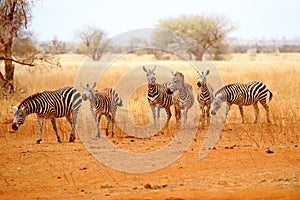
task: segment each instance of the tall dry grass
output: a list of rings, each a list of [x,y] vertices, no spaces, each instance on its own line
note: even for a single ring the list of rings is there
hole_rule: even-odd
[[[231,83],[236,82],[245,83],[252,80],[259,80],[265,83],[274,95],[273,100],[269,103],[272,123],[270,124],[266,123],[265,111],[259,104],[260,112],[258,124],[252,124],[254,117],[254,112],[252,107],[244,107],[245,119],[246,123],[242,126],[240,115],[237,106],[233,106],[228,116],[222,135],[220,145],[229,143],[234,145],[245,146],[290,146],[299,145],[300,141],[300,82],[299,84],[300,71],[299,67],[300,61],[300,54],[256,54],[255,57],[244,54],[236,54],[231,56],[230,60],[215,62],[215,65],[225,85]],[[120,79],[126,74],[135,73],[139,79],[144,79],[145,84],[140,86],[130,94],[128,107],[132,120],[137,124],[141,126],[145,126],[151,123],[152,117],[146,97],[147,89],[145,72],[140,67],[144,65],[154,64],[164,66],[169,66],[173,69],[183,72],[187,81],[193,85],[195,94],[197,90],[196,86],[197,74],[186,62],[180,61],[156,61],[153,57],[145,56],[126,55],[113,62],[105,71],[97,87],[99,89],[106,87],[115,87]],[[18,104],[27,96],[37,92],[54,89],[68,85],[74,85],[80,68],[85,62],[84,57],[77,55],[61,55],[62,68],[27,68],[20,66],[16,67],[15,81],[18,86],[26,88],[26,92],[18,98],[1,100],[1,130],[1,136],[4,137],[11,132],[11,124],[13,116],[12,104]],[[35,116],[33,115],[28,117],[27,121],[16,134],[24,135],[30,137],[37,137],[37,124]],[[63,119],[58,119],[58,123],[59,131],[65,141],[68,139],[70,128],[68,123]],[[55,140],[55,135],[50,122],[46,122],[44,126],[44,139],[49,140]],[[157,79],[158,82],[163,82],[172,78],[171,72],[159,72],[158,68]],[[127,84],[122,84],[122,87],[116,87],[122,95],[122,88],[126,90],[130,89],[135,80]],[[208,77],[208,82],[213,83],[217,73],[211,73]],[[198,131],[199,137],[203,137],[207,129]],[[121,130],[117,128],[116,135],[125,135]],[[191,125],[197,125],[197,122],[190,120]],[[194,104],[198,110],[197,100]],[[90,131],[95,131],[93,126]],[[206,70],[206,66],[200,69]]]

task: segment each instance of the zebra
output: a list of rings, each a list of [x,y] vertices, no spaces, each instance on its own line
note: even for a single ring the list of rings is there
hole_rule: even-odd
[[[193,88],[192,87],[190,84],[184,81],[184,75],[180,72],[175,72],[177,73],[171,72],[173,76],[173,78],[171,82],[167,86],[170,90],[172,92],[178,91],[177,99],[183,112],[184,121],[183,128],[186,128],[187,124],[187,114],[189,109],[193,106],[194,102]]]
[[[106,136],[110,135],[108,131],[109,127],[110,121],[112,121],[112,137],[114,136],[114,132],[115,118],[118,106],[122,106],[123,105],[122,100],[114,89],[110,88],[105,88],[99,91],[100,92],[93,90],[96,86],[96,81],[92,87],[91,87],[87,83],[85,87],[81,82],[81,87],[82,87],[84,91],[83,90],[82,98],[84,101],[89,100],[90,104],[90,109],[94,117],[96,125],[96,138],[100,138],[100,131],[99,127],[101,116],[101,115],[105,115],[106,117]]]
[[[198,92],[197,98],[200,108],[202,111],[202,127],[204,124],[205,119],[205,115],[206,113],[207,124],[209,124],[210,118],[210,112],[211,104],[213,101],[214,94],[214,90],[212,86],[211,85],[206,83],[206,78],[210,71],[208,69],[206,73],[197,71],[198,75],[198,80],[197,84],[199,93]],[[205,109],[206,106],[206,111]]]
[[[14,114],[14,118],[12,128],[16,132],[21,124],[22,125],[25,122],[26,116],[36,112],[39,126],[38,129],[38,138],[36,142],[38,145],[42,140],[42,132],[43,122],[45,118],[50,118],[54,131],[55,131],[58,143],[61,143],[56,124],[56,118],[66,117],[71,126],[71,132],[69,142],[74,142],[75,138],[75,128],[77,120],[77,117],[82,101],[80,93],[73,87],[68,86],[56,90],[50,91],[45,91],[38,93],[32,95],[23,100],[19,106],[12,106],[17,110]]]
[[[236,83],[225,86],[216,92],[214,101],[213,102],[212,115],[216,115],[216,112],[220,109],[221,103],[227,101],[226,109],[226,113],[224,121],[225,122],[228,113],[232,104],[238,105],[242,119],[242,123],[244,123],[243,106],[253,105],[255,112],[255,118],[254,123],[256,123],[258,118],[259,113],[258,102],[260,102],[266,111],[267,122],[270,123],[269,114],[269,107],[267,103],[267,94],[269,91],[269,101],[271,100],[273,95],[270,91],[265,84],[259,81],[252,81],[245,84]]]
[[[160,109],[160,107],[166,108],[165,109],[167,115],[167,119],[165,125],[167,128],[172,115],[170,109],[170,108],[173,104],[175,108],[175,116],[176,120],[177,128],[179,128],[179,122],[181,118],[181,109],[179,103],[177,99],[174,95],[167,91],[169,91],[169,90],[166,86],[156,83],[156,79],[154,71],[155,71],[156,67],[155,65],[152,70],[150,69],[146,69],[145,65],[144,67],[143,65],[143,70],[145,71],[147,75],[148,85],[148,93],[147,98],[151,108],[153,114],[154,124],[156,126],[157,126],[157,122],[156,121],[157,119],[159,123],[159,109],[157,115],[158,117],[156,120],[156,107],[158,104]]]

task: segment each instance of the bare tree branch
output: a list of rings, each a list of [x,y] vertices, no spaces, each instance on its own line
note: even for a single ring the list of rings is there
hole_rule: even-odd
[[[0,60],[3,60],[12,61],[19,64],[34,67],[32,66],[36,66],[35,65],[31,63],[27,63],[22,61],[19,61],[13,58],[6,58],[2,56],[0,56]]]

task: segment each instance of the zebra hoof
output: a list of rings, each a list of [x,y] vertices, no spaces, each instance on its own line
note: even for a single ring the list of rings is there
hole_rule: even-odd
[[[43,139],[38,139],[36,142],[36,144],[40,144],[40,143],[42,140]]]
[[[69,140],[69,142],[74,142],[76,138],[74,137],[70,137]]]

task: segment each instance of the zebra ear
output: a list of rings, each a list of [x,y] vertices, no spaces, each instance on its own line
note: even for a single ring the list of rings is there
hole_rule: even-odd
[[[92,87],[94,89],[95,88],[97,83],[95,81],[94,84]]]
[[[152,72],[154,72],[156,68],[156,65],[154,65],[154,69],[153,67]]]
[[[207,69],[206,76],[208,75],[210,71],[208,70]]]
[[[16,110],[17,112],[18,108],[18,107],[14,105],[12,105],[12,108]]]
[[[172,70],[171,73],[174,77],[175,75],[175,74]]]
[[[83,82],[80,82],[80,86],[84,89],[85,88],[83,84],[81,83]]]
[[[143,66],[143,70],[147,73],[147,68],[146,70],[145,66]]]

